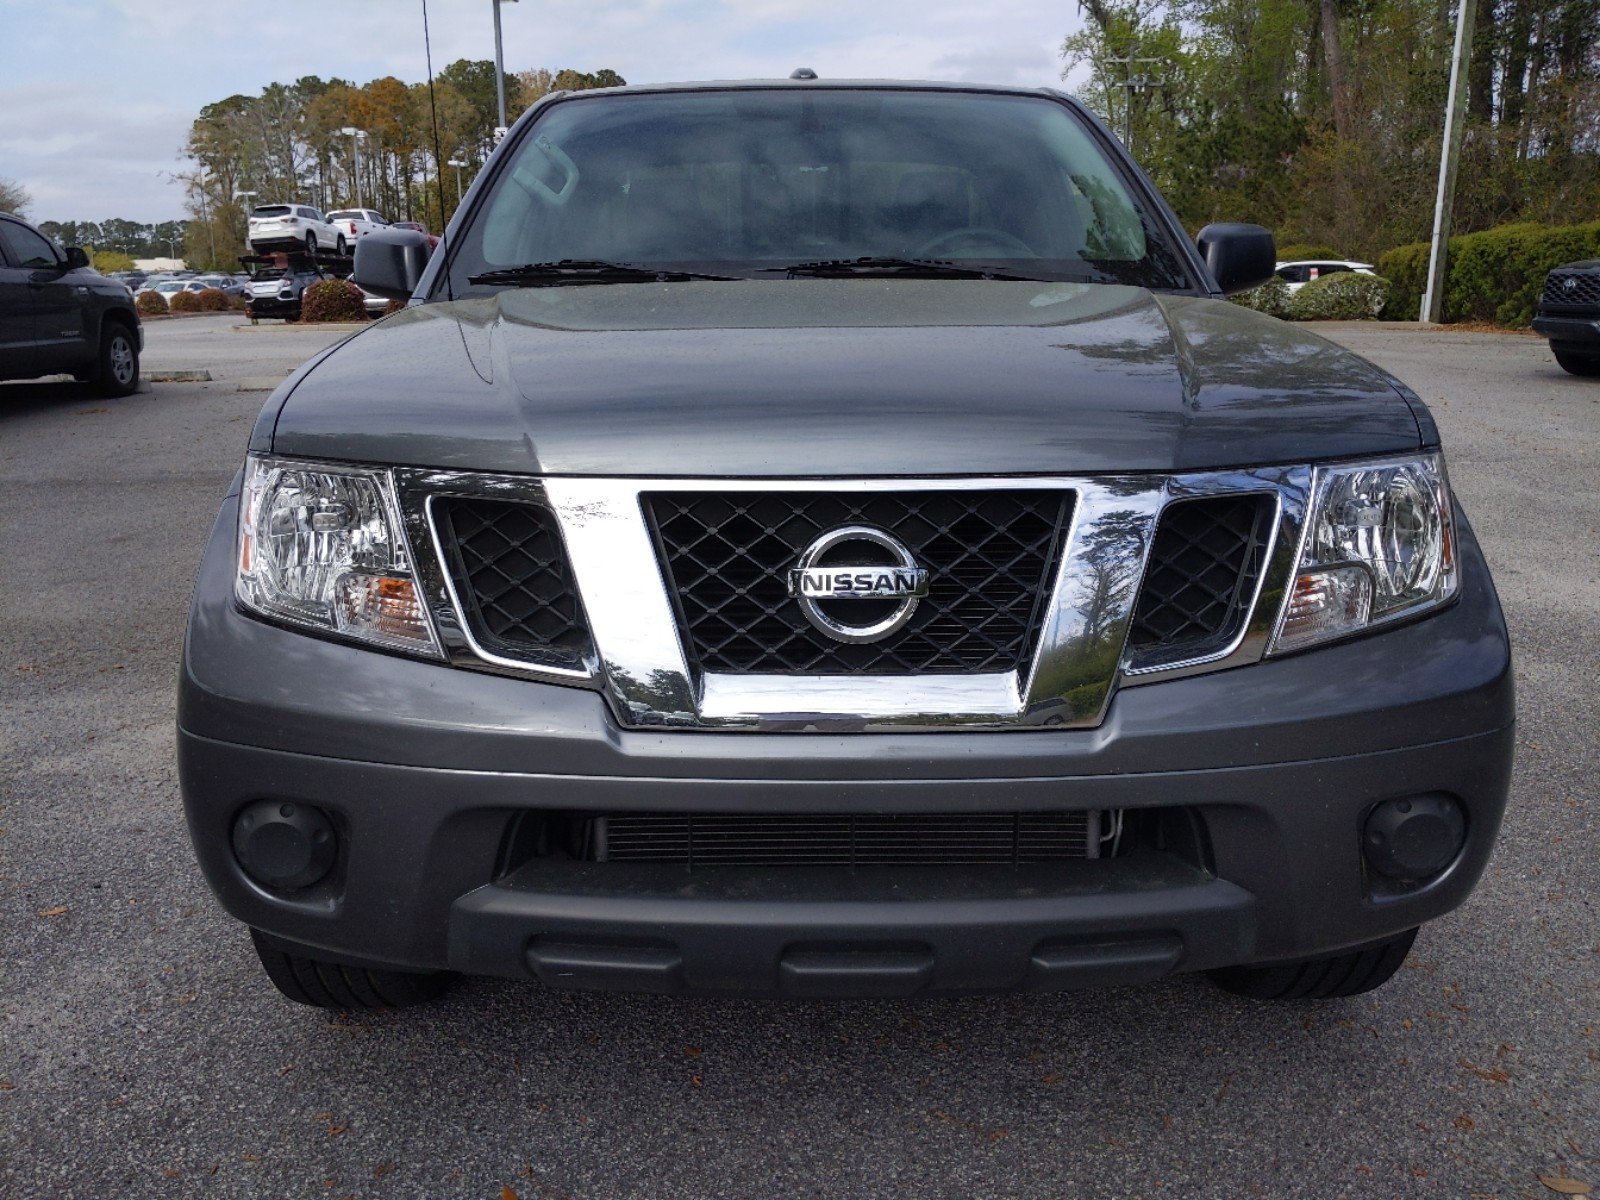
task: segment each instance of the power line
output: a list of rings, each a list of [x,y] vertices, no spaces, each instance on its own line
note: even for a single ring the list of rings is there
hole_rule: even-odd
[[[1132,149],[1132,104],[1134,95],[1165,88],[1170,82],[1164,78],[1155,78],[1146,70],[1135,70],[1153,65],[1164,65],[1166,60],[1158,57],[1130,56],[1120,58],[1113,58],[1102,60],[1108,66],[1122,66],[1124,73],[1124,79],[1111,85],[1124,91],[1123,131],[1122,138],[1125,148]]]

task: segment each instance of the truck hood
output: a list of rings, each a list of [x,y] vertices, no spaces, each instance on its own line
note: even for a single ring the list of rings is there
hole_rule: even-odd
[[[1227,303],[1122,286],[988,281],[799,280],[555,287],[504,291],[492,297],[414,306],[347,340],[289,380],[269,404],[252,445],[286,455],[507,473],[637,476],[881,476],[1172,471],[1306,461],[1410,450],[1420,444],[1418,419],[1392,379],[1364,360],[1305,330]]]

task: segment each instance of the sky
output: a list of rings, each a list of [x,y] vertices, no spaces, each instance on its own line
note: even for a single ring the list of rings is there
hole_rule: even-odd
[[[420,0],[0,0],[0,176],[21,183],[33,198],[27,214],[35,220],[168,220],[183,216],[181,188],[169,176],[185,168],[180,152],[190,124],[204,104],[310,74],[362,83],[389,73],[411,83],[426,79]],[[914,78],[1059,87],[1059,43],[1082,23],[1074,0],[1009,0],[1000,4],[974,4],[967,0],[517,0],[502,7],[506,68],[613,68],[631,83],[783,76],[804,65],[829,78]],[[492,0],[428,0],[435,71],[455,58],[493,58]]]

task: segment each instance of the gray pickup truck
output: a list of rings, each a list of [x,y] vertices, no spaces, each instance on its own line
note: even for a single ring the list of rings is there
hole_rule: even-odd
[[[1206,971],[1225,988],[1259,998],[1348,997],[1393,976],[1422,924],[1460,905],[1486,866],[1507,800],[1515,719],[1508,637],[1486,563],[1450,487],[1435,421],[1406,386],[1323,338],[1225,301],[1274,273],[1273,237],[1254,225],[1211,225],[1193,243],[1117,141],[1075,100],[1049,90],[819,81],[803,71],[791,80],[556,93],[529,110],[494,153],[436,251],[416,232],[379,230],[358,243],[356,281],[409,306],[306,363],[268,399],[202,560],[184,652],[178,722],[182,791],[201,868],[285,995],[321,1007],[397,1005],[433,997],[459,973],[537,980],[550,987],[827,998],[1075,988]]]

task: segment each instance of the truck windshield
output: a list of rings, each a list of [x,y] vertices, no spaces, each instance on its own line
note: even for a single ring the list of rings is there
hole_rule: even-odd
[[[455,295],[487,292],[496,285],[468,280],[527,264],[579,260],[772,279],[790,265],[859,258],[937,260],[1040,279],[1127,283],[1160,288],[1188,288],[1186,267],[1138,196],[1071,108],[1045,97],[929,90],[776,88],[605,96],[556,102],[523,137],[452,250],[451,281]]]

